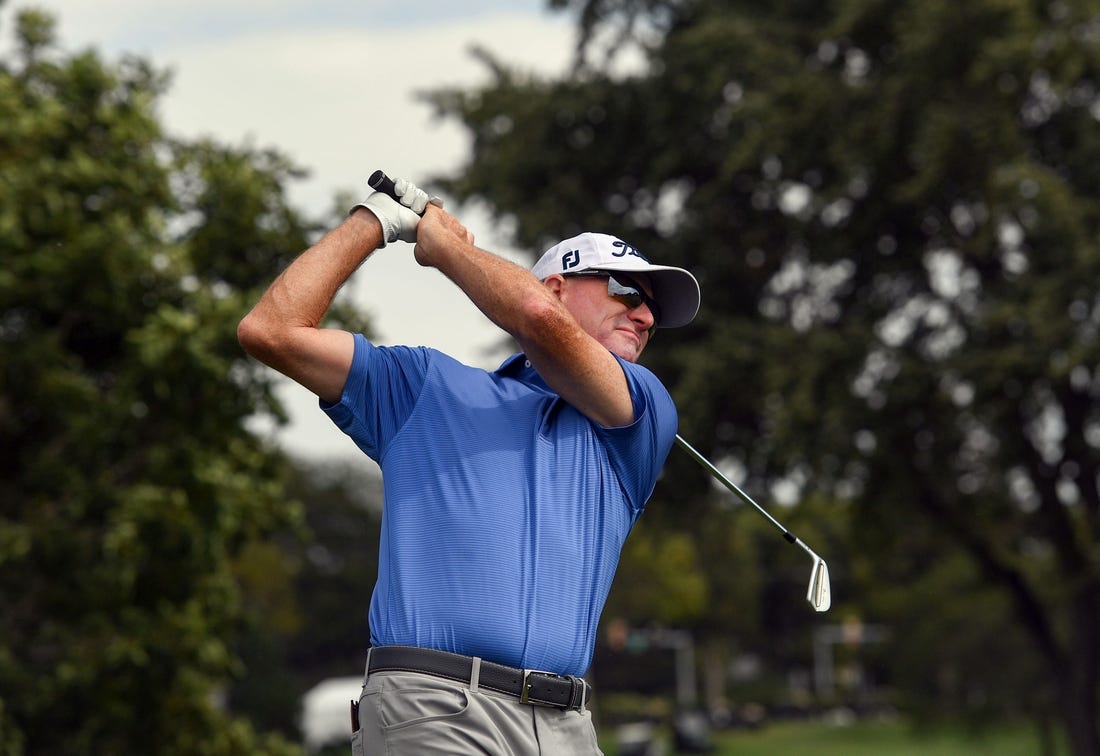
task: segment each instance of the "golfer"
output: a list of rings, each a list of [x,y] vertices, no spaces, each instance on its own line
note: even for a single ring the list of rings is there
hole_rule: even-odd
[[[636,363],[656,328],[687,325],[699,310],[699,284],[686,270],[651,264],[638,248],[612,236],[589,232],[563,241],[546,252],[530,271],[477,247],[461,223],[414,185],[398,179],[395,195],[375,192],[280,275],[238,327],[244,350],[317,394],[322,410],[383,470],[384,502],[378,579],[369,605],[370,645],[362,697],[353,710],[353,754],[600,754],[588,706],[592,692],[582,677],[590,664],[599,620],[626,536],[643,510],[677,432],[677,413],[667,390],[651,372]],[[440,270],[523,349],[492,372],[465,365],[439,351],[421,346],[375,346],[362,335],[318,327],[336,292],[373,252],[398,240],[415,243],[415,262]]]

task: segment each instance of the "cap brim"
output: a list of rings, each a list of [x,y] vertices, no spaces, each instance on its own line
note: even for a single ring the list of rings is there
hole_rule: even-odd
[[[598,265],[595,269],[628,273],[644,273],[649,277],[653,288],[653,296],[661,310],[661,318],[658,326],[662,328],[683,326],[692,322],[700,308],[701,296],[698,282],[690,272],[681,268],[638,263],[634,261],[619,263],[610,262]]]

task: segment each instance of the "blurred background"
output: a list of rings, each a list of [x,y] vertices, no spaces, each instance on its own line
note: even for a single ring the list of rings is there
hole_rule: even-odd
[[[598,730],[606,753],[1100,754],[1100,11],[1093,0],[824,0],[561,0],[454,4],[70,1],[0,2],[0,606],[0,754],[293,754],[348,751],[347,699],[359,694],[382,497],[377,469],[320,414],[314,398],[243,355],[235,325],[277,273],[366,194],[365,176],[378,167],[439,192],[484,246],[525,265],[554,241],[587,229],[614,232],[659,261],[692,269],[703,287],[703,308],[691,327],[659,332],[642,361],[667,384],[680,409],[680,432],[830,564],[834,607],[818,615],[803,601],[811,562],[677,448],[626,546],[590,672]],[[512,347],[455,289],[398,243],[371,258],[340,296],[329,321],[384,342],[434,345],[469,363],[492,369]]]

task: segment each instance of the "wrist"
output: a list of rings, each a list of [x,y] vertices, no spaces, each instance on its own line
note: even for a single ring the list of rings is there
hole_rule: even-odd
[[[360,205],[353,208],[344,224],[353,228],[356,234],[367,248],[374,249],[386,246],[385,229],[382,222],[374,212],[364,205]]]

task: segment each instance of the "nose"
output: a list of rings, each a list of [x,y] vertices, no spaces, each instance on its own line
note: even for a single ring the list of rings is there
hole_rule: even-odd
[[[644,328],[651,338],[656,328],[656,321],[655,317],[647,303],[643,302],[630,311],[630,316],[633,321]]]

